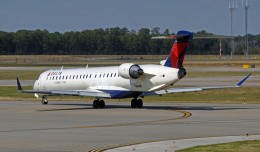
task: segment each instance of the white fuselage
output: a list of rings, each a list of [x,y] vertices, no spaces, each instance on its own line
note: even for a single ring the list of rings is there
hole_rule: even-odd
[[[33,89],[36,90],[81,90],[96,91],[100,90],[113,91],[123,91],[142,92],[146,92],[160,90],[165,89],[179,80],[178,77],[178,69],[172,68],[167,67],[159,65],[140,65],[144,72],[143,75],[136,79],[127,79],[123,78],[119,75],[118,70],[119,66],[99,67],[88,68],[66,69],[49,70],[42,73],[38,79],[35,83]]]

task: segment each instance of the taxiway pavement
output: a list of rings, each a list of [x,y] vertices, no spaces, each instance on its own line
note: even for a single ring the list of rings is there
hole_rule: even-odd
[[[260,104],[206,104],[144,103],[144,109],[131,109],[128,103],[107,102],[107,109],[92,109],[92,103],[82,102],[51,102],[51,99],[49,105],[42,105],[38,102],[26,101],[0,101],[0,151],[11,152],[32,152],[36,151],[45,152],[61,152],[78,151],[80,152],[100,149],[102,147],[109,147],[115,145],[123,145],[133,143],[140,143],[154,141],[183,139],[203,137],[229,136],[250,134],[260,134]]]

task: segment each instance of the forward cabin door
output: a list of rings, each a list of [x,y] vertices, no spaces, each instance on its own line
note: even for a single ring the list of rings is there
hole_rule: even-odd
[[[46,90],[46,85],[47,77],[42,77],[44,76],[40,77],[40,81],[41,87],[42,90]]]

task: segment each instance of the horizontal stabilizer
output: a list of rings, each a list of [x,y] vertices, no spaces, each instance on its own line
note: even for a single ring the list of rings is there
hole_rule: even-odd
[[[214,35],[210,36],[193,36],[193,39],[231,39],[236,37],[233,36],[227,36],[217,35]],[[177,35],[170,35],[168,36],[156,36],[150,38],[152,39],[176,39],[177,37]]]

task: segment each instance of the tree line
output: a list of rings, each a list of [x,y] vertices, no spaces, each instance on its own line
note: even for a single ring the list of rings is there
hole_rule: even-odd
[[[176,33],[170,33],[169,28],[162,32],[160,32],[160,28],[156,27],[152,29],[142,28],[137,31],[125,28],[113,27],[115,28],[98,29],[78,31],[72,31],[63,33],[57,32],[50,32],[47,30],[19,30],[15,32],[10,32],[0,31],[0,54],[3,55],[96,55],[100,54],[115,55],[125,55],[132,54],[130,55],[157,54],[168,54],[174,40],[155,40],[151,39],[152,36],[171,35]],[[188,50],[187,54],[219,54],[219,39],[194,39],[190,44]],[[260,52],[260,35],[249,35],[249,43],[250,53],[259,54]],[[244,36],[239,36],[235,38],[235,54],[243,54],[244,46]],[[230,39],[222,39],[222,54],[230,54],[231,48],[231,43]],[[193,34],[204,36],[215,35],[204,30],[203,30]]]

